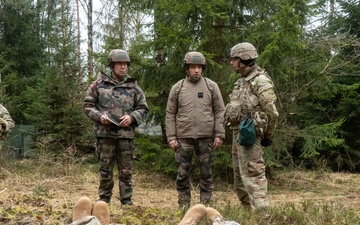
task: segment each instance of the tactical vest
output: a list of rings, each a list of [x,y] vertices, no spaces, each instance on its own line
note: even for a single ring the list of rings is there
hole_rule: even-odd
[[[250,76],[240,78],[235,84],[235,86],[232,92],[229,96],[231,101],[227,104],[225,112],[225,121],[226,125],[232,129],[237,129],[241,121],[247,118],[249,114],[254,121],[257,135],[263,135],[267,127],[268,120],[267,115],[263,111],[259,101],[257,81],[263,75],[270,79],[266,72],[258,68],[248,75]]]

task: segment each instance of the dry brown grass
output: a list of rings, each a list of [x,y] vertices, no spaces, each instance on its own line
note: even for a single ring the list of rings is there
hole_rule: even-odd
[[[356,210],[360,210],[360,174],[342,173],[330,173],[322,171],[286,171],[284,172],[279,172],[276,180],[270,183],[270,199],[273,204],[281,203],[285,201],[294,202],[302,202],[307,200],[332,203],[333,202],[341,203],[346,207],[352,208]]]
[[[80,164],[75,162],[67,163],[53,161],[41,162],[30,160],[23,160],[0,168],[0,224],[66,224],[70,222],[72,207],[81,196],[87,196],[95,201],[97,197],[98,177],[96,164]],[[269,197],[271,205],[279,205],[287,202],[298,203],[306,201],[313,201],[321,203],[328,202],[341,202],[344,206],[360,211],[360,174],[337,173],[294,171],[286,171],[284,172],[277,172],[276,177],[269,185]],[[154,173],[146,173],[135,168],[133,176],[134,193],[133,198],[137,213],[149,213],[146,209],[152,209],[156,212],[161,211],[165,214],[163,218],[158,218],[165,224],[170,224],[180,220],[180,216],[177,212],[177,195],[174,185],[174,181],[162,175]],[[239,206],[236,196],[231,189],[231,185],[222,185],[223,190],[218,190],[214,192],[215,205],[220,207],[228,205]],[[118,190],[116,185],[110,208],[113,221],[120,223],[128,214],[129,209],[122,207],[116,197]],[[194,184],[192,194],[193,205],[199,201],[198,187]],[[163,221],[168,215],[175,218],[169,222]]]

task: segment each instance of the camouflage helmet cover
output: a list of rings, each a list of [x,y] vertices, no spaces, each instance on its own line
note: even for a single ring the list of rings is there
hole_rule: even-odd
[[[193,51],[194,52],[188,52],[185,56],[183,60],[182,66],[184,69],[185,65],[193,64],[194,65],[202,65],[204,68],[206,64],[206,61],[204,55],[202,53]]]
[[[247,42],[245,42],[237,44],[231,48],[230,53],[230,57],[233,58],[238,57],[243,60],[249,60],[258,58],[258,54],[256,49],[252,44]]]
[[[128,54],[125,50],[119,49],[113,49],[115,50],[111,50],[108,56],[108,65],[115,62],[127,62],[128,65],[130,65],[130,58]]]

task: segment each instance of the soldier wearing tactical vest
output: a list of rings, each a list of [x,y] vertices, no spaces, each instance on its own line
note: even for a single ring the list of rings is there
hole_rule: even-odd
[[[166,112],[166,130],[167,140],[170,147],[175,150],[175,159],[178,165],[178,174],[176,180],[176,188],[178,192],[178,198],[179,208],[190,206],[191,197],[190,184],[189,178],[190,174],[193,154],[195,153],[196,157],[196,163],[200,170],[200,202],[204,204],[209,204],[212,199],[212,192],[214,185],[212,173],[212,163],[215,149],[221,147],[225,134],[223,123],[225,107],[218,85],[213,81],[202,76],[206,66],[205,57],[200,52],[190,52],[185,55],[182,66],[185,71],[186,69],[187,76],[172,86],[170,93],[168,97]]]
[[[273,83],[271,79],[264,70],[259,67],[254,61],[259,57],[256,48],[250,43],[245,42],[238,44],[231,48],[230,55],[231,59],[230,63],[236,73],[239,73],[241,77],[237,81],[233,90],[230,96],[230,102],[226,105],[225,120],[225,125],[233,131],[232,155],[233,159],[234,183],[236,193],[242,204],[251,206],[251,208],[256,209],[264,208],[268,207],[267,190],[267,179],[265,175],[265,165],[262,148],[271,145],[279,114],[275,105],[276,97]],[[255,130],[256,136],[255,143],[251,145],[240,145],[238,141],[239,129],[239,123],[249,117],[252,118],[255,125]]]
[[[6,108],[1,104],[0,105],[0,140],[5,140],[7,136],[8,133],[14,128],[15,124],[15,123],[10,115],[10,114]],[[1,146],[0,144],[0,148],[1,150]]]
[[[3,147],[3,143],[2,141],[6,139],[8,135],[9,132],[15,127],[15,123],[11,116],[10,115],[9,111],[1,104],[0,105],[0,151],[2,151]],[[4,145],[4,149],[6,148]]]
[[[108,65],[111,69],[111,73],[107,74],[100,72],[98,79],[93,82],[88,89],[86,95],[84,102],[84,112],[95,124],[94,133],[97,140],[96,145],[96,151],[99,159],[100,167],[100,184],[98,192],[100,199],[108,203],[110,202],[114,185],[113,176],[113,167],[116,162],[119,173],[119,199],[123,205],[133,205],[131,198],[133,193],[132,182],[132,152],[134,148],[133,140],[135,135],[135,128],[143,122],[148,111],[148,107],[144,93],[137,84],[135,79],[130,77],[127,73],[130,60],[128,53],[121,49],[111,50],[108,56]]]

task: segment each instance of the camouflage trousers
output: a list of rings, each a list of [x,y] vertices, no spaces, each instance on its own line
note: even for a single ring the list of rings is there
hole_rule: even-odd
[[[257,137],[254,145],[248,147],[239,145],[237,141],[238,137],[238,130],[234,128],[233,134],[232,155],[234,178],[234,185],[235,191],[239,199],[245,206],[250,204],[253,209],[267,208],[269,204],[267,197],[267,179],[265,175],[265,163],[263,157],[263,152],[261,144],[260,146],[261,137]]]
[[[116,162],[119,174],[118,173],[119,181],[119,200],[127,199],[131,199],[133,193],[132,182],[132,153],[134,146],[132,139],[99,138],[97,138],[96,149],[99,161],[100,167],[100,174],[99,172],[100,183],[98,191],[99,197],[105,201],[110,202],[114,185],[113,174],[113,170],[115,162]]]
[[[176,180],[176,186],[178,193],[178,200],[179,206],[189,206],[191,198],[190,185],[190,179],[193,154],[195,153],[196,157],[196,163],[199,168],[200,172],[200,202],[204,204],[209,204],[212,198],[212,192],[214,184],[212,173],[212,166],[214,151],[212,138],[208,138],[196,139],[187,138],[185,139],[178,139],[179,146],[175,152],[175,159],[178,165],[178,174]]]

